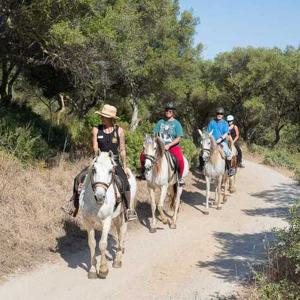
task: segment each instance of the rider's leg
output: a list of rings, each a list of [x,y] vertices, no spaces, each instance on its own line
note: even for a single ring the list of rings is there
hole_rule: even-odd
[[[136,177],[142,180],[145,180],[145,169],[144,167],[145,163],[145,159],[144,150],[143,150],[140,155],[140,162],[141,168],[141,172],[140,176],[138,176]]]
[[[74,178],[73,185],[73,194],[72,196],[62,208],[66,213],[73,216],[74,217],[76,217],[77,214],[79,209],[79,199],[80,193],[82,189],[83,182],[88,172],[88,167],[86,167]]]
[[[226,158],[226,165],[228,169],[228,174],[229,176],[233,176],[235,173],[235,171],[231,166],[232,153],[228,146],[227,142],[222,142],[221,145],[222,143],[223,150],[225,154]]]
[[[125,186],[124,200],[126,209],[126,216],[128,221],[133,221],[131,220],[137,219],[137,215],[133,207],[133,199],[131,199],[131,195],[130,186],[127,176],[124,171],[122,167],[118,165],[115,169],[116,175],[120,176]]]
[[[237,150],[238,155],[237,153],[238,166],[240,167],[243,167],[242,162],[242,151],[238,142],[237,144],[236,142],[235,146]]]
[[[179,183],[180,185],[184,185],[184,181],[182,177],[184,169],[184,160],[182,151],[180,146],[173,146],[175,147],[171,147],[169,150],[176,158],[178,163],[179,171],[178,169]]]

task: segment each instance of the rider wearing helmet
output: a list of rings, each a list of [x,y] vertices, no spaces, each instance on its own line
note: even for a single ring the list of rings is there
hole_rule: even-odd
[[[231,152],[227,143],[226,138],[228,134],[229,129],[228,127],[228,123],[223,119],[224,117],[225,112],[223,107],[218,107],[215,112],[216,113],[215,118],[210,121],[208,125],[208,132],[212,132],[212,135],[216,141],[218,145],[221,145],[225,154],[226,158],[226,163],[228,170],[228,175],[232,177],[235,173],[235,171],[231,166],[232,152]]]
[[[243,168],[244,167],[242,163],[242,152],[238,141],[239,139],[239,131],[238,126],[234,124],[234,116],[232,115],[228,115],[226,119],[228,123],[229,127],[229,133],[231,136],[233,140],[233,142],[237,150],[238,155],[237,156],[238,167]]]
[[[153,133],[158,134],[165,144],[165,150],[170,152],[175,156],[178,163],[178,172],[179,180],[178,182],[180,186],[184,186],[184,181],[182,177],[183,172],[184,168],[184,160],[182,150],[179,144],[182,136],[183,136],[183,131],[181,123],[175,118],[175,114],[176,108],[175,103],[169,101],[165,106],[165,118],[158,121],[153,129]],[[142,169],[143,174],[144,158],[144,153],[142,152],[140,157]],[[142,174],[141,179],[144,175]]]

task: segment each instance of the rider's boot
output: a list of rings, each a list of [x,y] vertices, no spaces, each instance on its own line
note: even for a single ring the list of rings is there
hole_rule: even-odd
[[[126,220],[129,222],[137,219],[137,214],[135,210],[131,208],[131,193],[130,191],[126,191],[125,194],[125,199],[126,215]]]
[[[79,209],[79,198],[77,194],[78,193],[74,193],[71,198],[67,201],[66,202],[61,208],[64,212],[71,216],[76,217],[77,214]]]

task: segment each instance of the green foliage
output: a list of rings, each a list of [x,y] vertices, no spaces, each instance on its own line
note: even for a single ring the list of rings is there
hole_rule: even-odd
[[[30,163],[36,160],[44,160],[60,151],[64,150],[65,140],[68,135],[67,129],[63,126],[55,126],[48,121],[43,120],[40,116],[32,112],[31,109],[24,106],[17,106],[7,109],[0,109],[0,127],[1,145],[8,153],[12,154],[25,163]]]
[[[198,158],[199,154],[195,145],[192,140],[188,139],[183,139],[179,142],[182,147],[183,152],[188,161],[190,165],[190,167],[195,167],[198,163]]]
[[[275,244],[270,248],[269,255],[269,261],[266,273],[262,274],[258,274],[257,278],[259,286],[259,291],[261,295],[261,299],[300,299],[300,202],[298,199],[290,210],[291,216],[289,222],[289,228],[277,230],[275,232],[277,238]]]
[[[264,163],[269,164],[267,165],[284,167],[291,169],[293,169],[295,168],[295,164],[294,160],[292,156],[286,149],[282,148],[274,148],[276,149],[267,150],[264,155]]]

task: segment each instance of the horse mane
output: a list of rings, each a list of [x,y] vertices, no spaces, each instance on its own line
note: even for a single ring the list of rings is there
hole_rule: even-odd
[[[218,146],[213,136],[211,135],[209,136],[211,143],[211,152],[210,159],[213,165],[217,165],[216,164],[220,156],[220,152],[219,151]]]
[[[156,160],[157,162],[155,168],[156,166],[156,173],[159,174],[161,170],[161,165],[162,159],[165,153],[165,145],[163,141],[160,137],[156,137],[155,139],[156,145],[157,143]]]

